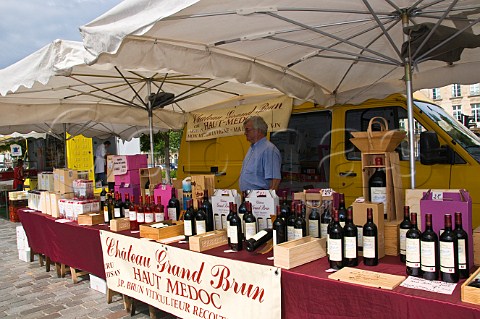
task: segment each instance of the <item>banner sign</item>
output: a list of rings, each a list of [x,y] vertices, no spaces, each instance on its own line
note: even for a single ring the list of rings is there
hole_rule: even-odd
[[[277,98],[257,103],[237,106],[233,108],[229,108],[207,111],[201,111],[191,112],[188,116],[186,141],[203,140],[227,136],[241,135],[244,134],[243,127],[243,123],[249,116],[261,116],[265,120],[269,127],[269,131],[277,131],[287,129],[288,123],[292,109],[292,98],[284,97]]]
[[[190,251],[185,249],[164,245],[157,242],[135,238],[106,231],[100,231],[107,285],[109,289],[124,294],[182,318],[227,319],[242,318],[281,318],[281,270],[276,267],[231,260]]]

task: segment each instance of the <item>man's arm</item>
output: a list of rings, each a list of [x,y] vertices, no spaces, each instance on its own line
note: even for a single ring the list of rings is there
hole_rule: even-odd
[[[281,181],[281,179],[271,179],[270,181],[270,185],[269,189],[273,190],[278,191],[278,188]]]

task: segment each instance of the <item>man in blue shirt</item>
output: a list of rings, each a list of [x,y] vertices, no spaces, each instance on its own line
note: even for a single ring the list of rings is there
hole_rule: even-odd
[[[270,189],[277,190],[281,180],[281,154],[275,145],[266,139],[268,126],[261,116],[252,116],[245,120],[243,124],[244,132],[247,140],[251,145],[243,161],[239,183],[241,191],[249,190]]]

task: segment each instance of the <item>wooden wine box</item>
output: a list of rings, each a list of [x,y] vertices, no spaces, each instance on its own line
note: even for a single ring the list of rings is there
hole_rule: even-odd
[[[110,230],[116,232],[127,230],[131,229],[130,228],[130,222],[129,218],[115,218],[110,221]]]
[[[462,284],[461,289],[461,300],[464,302],[480,305],[480,288],[473,287],[469,286],[468,285],[475,280],[475,278],[480,276],[480,267]]]
[[[184,235],[184,221],[177,221],[167,220],[162,222],[157,222],[145,224],[140,225],[140,237],[156,240],[173,237],[181,235]],[[159,224],[162,223],[168,225],[167,227],[159,228],[152,227],[152,225]]]
[[[373,212],[373,221],[377,227],[378,245],[378,258],[383,258],[385,255],[385,244],[384,207],[383,203],[359,202],[352,202],[353,214],[353,222],[357,227],[358,231],[363,231],[363,227],[367,220],[367,208],[372,208]],[[362,243],[363,241],[363,236],[361,240],[359,237],[359,246],[363,247]],[[361,255],[361,252],[358,253]]]
[[[198,235],[193,236],[189,238],[189,248],[191,251],[202,252],[214,248],[224,245],[228,244],[227,230],[225,229],[223,230],[216,230],[205,233]]]
[[[399,226],[401,222],[402,221],[396,220],[398,221],[393,221],[387,222],[387,220],[384,224],[385,251],[385,255],[394,256],[398,256],[400,252],[399,233]]]
[[[146,193],[145,192],[145,184],[149,181],[150,183],[149,188],[149,192],[152,196],[154,193],[154,189],[155,189],[157,185],[162,183],[162,169],[159,167],[155,167],[151,168],[140,168],[139,171],[140,183],[140,187],[141,197],[145,197]]]
[[[211,174],[212,175],[191,175],[192,193],[193,205],[195,209],[198,209],[198,200],[203,200],[204,191],[207,190],[210,198],[214,194],[215,184],[215,175]]]
[[[104,218],[103,214],[97,213],[88,213],[86,214],[79,214],[78,217],[77,221],[79,225],[88,225],[90,226],[104,223]]]
[[[326,256],[326,238],[314,238],[310,236],[306,236],[295,240],[282,243],[274,246],[274,265],[286,269],[290,269],[307,263]]]
[[[480,266],[480,226],[473,230],[473,253],[474,263],[476,266]]]

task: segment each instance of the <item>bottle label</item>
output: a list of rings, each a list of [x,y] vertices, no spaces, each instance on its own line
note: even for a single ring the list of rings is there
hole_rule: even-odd
[[[219,215],[217,214],[216,213],[214,217],[215,225],[215,230],[221,230],[222,228],[221,219]]]
[[[255,236],[256,232],[256,224],[253,222],[249,223],[245,223],[245,230],[246,228],[245,236],[247,240]]]
[[[265,228],[272,228],[273,226],[271,218],[267,218],[266,223],[267,223],[267,227]]]
[[[363,227],[359,226],[357,226],[357,231],[358,245],[359,249],[362,248],[363,250]]]
[[[319,238],[319,229],[318,224],[319,226],[319,221],[317,220],[310,220],[309,223],[309,235],[315,238]]]
[[[145,221],[145,214],[143,213],[137,213],[137,219],[138,223],[144,223]]]
[[[197,220],[196,223],[196,233],[198,234],[202,234],[206,232],[206,221],[204,220]]]
[[[119,208],[114,208],[114,217],[116,218],[120,218],[121,216],[121,209]]]
[[[407,267],[418,268],[420,267],[420,241],[417,237],[417,239],[410,238],[406,238],[406,265]]]
[[[357,258],[357,238],[355,237],[349,237],[345,236],[344,239],[344,254],[345,258]]]
[[[187,236],[192,236],[192,224],[190,220],[188,220],[184,222],[184,235]]]
[[[233,244],[238,244],[238,239],[237,226],[231,226],[231,224],[228,228],[227,232],[229,233],[230,242]]]
[[[137,219],[137,215],[135,211],[136,210],[131,210],[133,211],[129,211],[129,220],[132,221],[136,221]]]
[[[342,244],[342,240],[340,239],[333,239],[329,238],[328,241],[328,245],[329,259],[333,261],[342,261],[342,248],[343,250]]]
[[[145,188],[145,196],[150,196],[150,192],[149,188]]]
[[[222,229],[227,229],[228,232],[227,216],[225,215],[221,215]]]
[[[228,221],[226,222],[227,224],[225,227],[227,231],[227,238],[231,240],[230,226],[230,222]]]
[[[320,232],[321,238],[327,238],[327,233],[328,223],[321,223],[320,228]]]
[[[154,214],[152,213],[146,213],[144,218],[145,218],[145,223],[150,223],[154,221]]]
[[[155,215],[155,222],[165,221],[164,220],[164,214],[160,212],[156,212]]]
[[[435,262],[436,256],[435,247],[435,243],[433,242],[429,242],[421,241],[420,247],[421,251],[421,267],[422,271],[430,272],[434,272],[436,271]]]
[[[363,236],[363,254],[364,258],[375,258],[375,236]]]
[[[244,214],[238,214],[239,218],[240,218],[241,224],[242,233],[244,233],[244,219],[243,221]]]
[[[100,201],[105,202],[106,198],[106,196],[100,196]]]
[[[440,241],[439,245],[440,251],[440,271],[446,273],[455,273],[455,269],[454,256],[455,253],[454,248],[454,243],[452,242],[448,242]]]
[[[176,221],[176,208],[168,208],[168,218],[171,220]]]
[[[104,208],[104,221],[105,223],[109,222],[109,220],[108,209],[106,205]]]
[[[273,233],[273,244],[274,246],[278,244],[277,241],[277,232],[274,228]]]
[[[287,226],[287,241],[290,241],[294,239],[294,226]]]
[[[406,234],[408,231],[408,229],[400,229],[399,232],[399,238],[400,250],[400,254],[405,255],[406,253]]]
[[[268,234],[268,232],[264,230],[262,230],[256,234],[252,237],[251,238],[256,241],[257,241],[264,236]]]
[[[303,229],[294,228],[294,239],[299,239],[303,237]]]
[[[387,196],[386,187],[371,187],[370,189],[371,193],[371,197],[370,201],[376,203],[383,203],[384,205],[384,211],[387,212],[388,212],[387,201]]]
[[[340,221],[339,224],[340,224],[343,229],[345,225],[345,221]]]
[[[259,218],[257,219],[258,223],[258,229],[262,229],[262,230],[267,228],[267,223],[266,219],[262,218]]]
[[[458,257],[459,269],[467,269],[466,260],[466,246],[465,239],[458,239]]]

